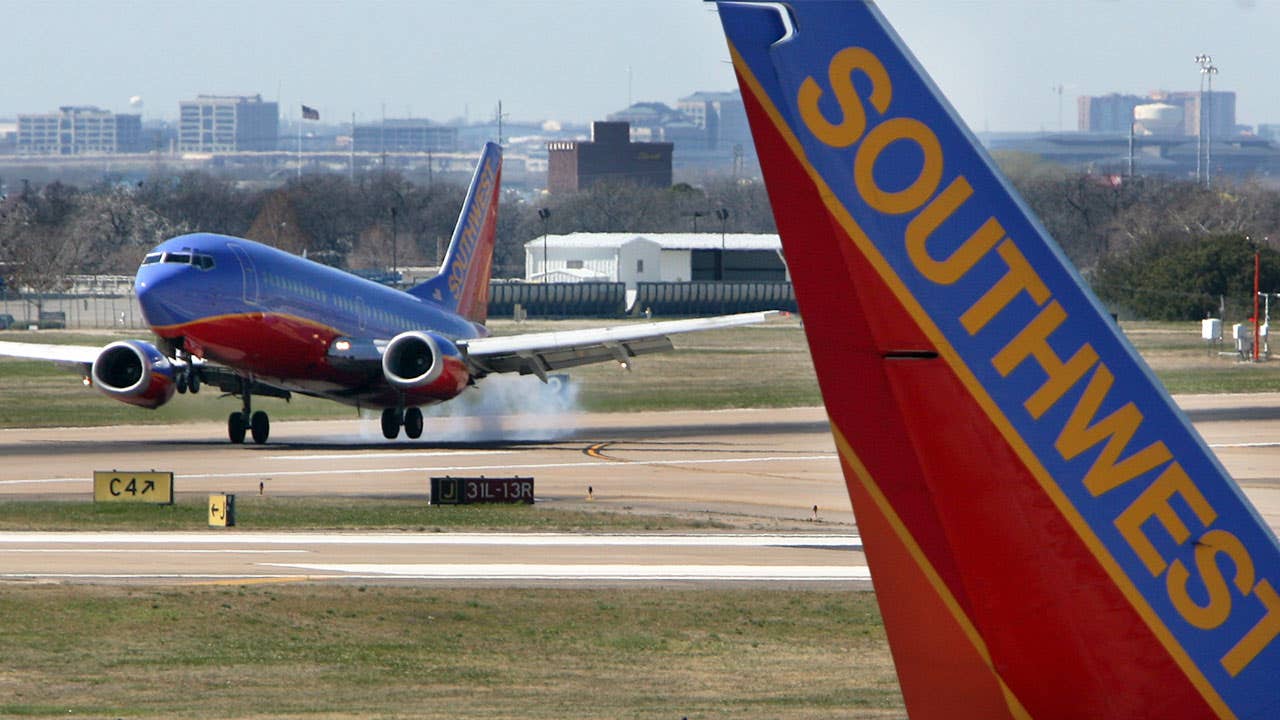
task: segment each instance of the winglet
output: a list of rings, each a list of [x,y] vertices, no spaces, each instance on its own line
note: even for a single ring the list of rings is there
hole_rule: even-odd
[[[1275,717],[1280,709],[1280,553],[1275,538],[931,81],[872,3],[830,0],[718,3],[881,609],[909,714],[919,718]]]
[[[495,239],[501,176],[502,148],[494,143],[487,143],[482,152],[439,274],[407,292],[416,296],[434,302],[474,322],[483,323],[487,317],[487,301]]]

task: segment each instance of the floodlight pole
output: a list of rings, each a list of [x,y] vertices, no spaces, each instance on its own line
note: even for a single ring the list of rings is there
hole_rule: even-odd
[[[1212,62],[1211,57],[1207,54],[1203,53],[1195,56],[1194,61],[1200,66],[1200,82],[1198,96],[1197,141],[1196,174],[1197,186],[1203,182],[1203,169],[1202,161],[1204,154],[1205,119],[1206,115],[1204,106],[1205,98],[1204,90],[1206,69]]]

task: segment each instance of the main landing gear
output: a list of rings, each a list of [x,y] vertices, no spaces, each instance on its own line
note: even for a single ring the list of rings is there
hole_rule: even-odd
[[[262,411],[252,412],[251,407],[250,383],[241,379],[241,395],[243,402],[243,411],[231,413],[228,418],[228,432],[229,440],[234,444],[244,444],[246,431],[250,433],[254,442],[261,445],[267,441],[270,431],[270,425],[268,415]]]
[[[417,439],[421,437],[424,426],[422,411],[416,407],[410,407],[406,409],[396,408],[387,408],[383,410],[381,417],[381,425],[384,438],[396,439],[402,426],[407,437],[411,439]]]

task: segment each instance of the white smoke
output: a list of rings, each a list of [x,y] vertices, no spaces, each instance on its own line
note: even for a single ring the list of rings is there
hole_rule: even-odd
[[[546,384],[533,376],[493,375],[482,380],[450,401],[423,408],[424,428],[422,437],[416,441],[409,440],[401,433],[399,441],[421,443],[443,442],[458,443],[483,442],[551,441],[565,438],[578,427],[578,386],[562,375],[552,375]],[[362,413],[361,434],[363,440],[382,441],[378,413]]]

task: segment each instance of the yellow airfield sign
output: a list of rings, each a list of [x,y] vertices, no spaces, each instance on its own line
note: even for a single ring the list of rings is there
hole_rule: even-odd
[[[174,504],[173,472],[142,471],[111,471],[95,471],[93,475],[94,483],[94,502],[135,502],[157,504]]]
[[[231,527],[236,525],[235,508],[235,494],[220,493],[208,495],[208,523],[210,527]]]

